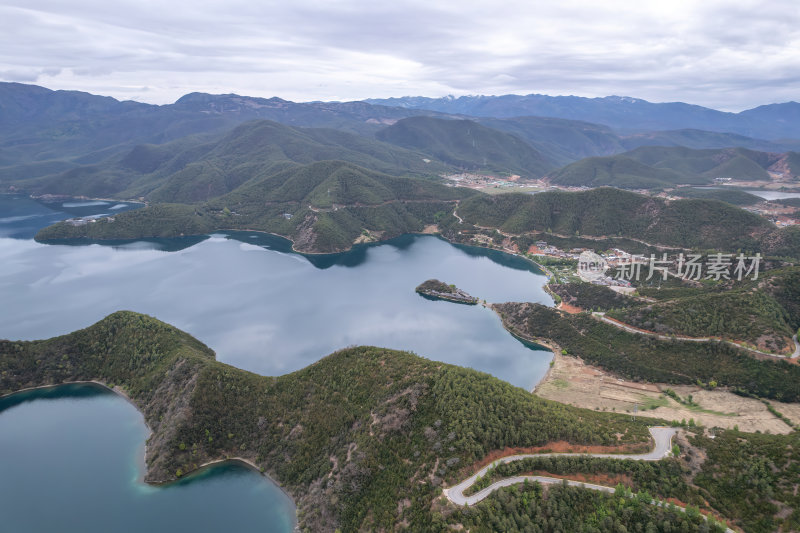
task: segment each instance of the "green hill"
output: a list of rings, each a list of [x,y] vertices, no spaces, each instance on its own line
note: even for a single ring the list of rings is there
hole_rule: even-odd
[[[774,200],[770,200],[770,203],[776,204],[789,207],[796,207],[800,208],[800,196],[795,198],[786,198]]]
[[[586,158],[566,166],[550,174],[549,178],[552,183],[564,186],[585,186],[589,187],[606,186],[613,186],[622,188],[649,189],[661,188],[669,185],[699,183],[705,183],[709,181],[701,178],[691,178],[685,174],[668,169],[660,169],[649,166],[624,155]]]
[[[15,186],[37,193],[80,195],[92,197],[145,198],[154,202],[194,203],[206,201],[229,192],[250,180],[274,173],[294,164],[308,164],[316,161],[339,159],[390,174],[433,175],[448,167],[436,161],[424,162],[424,156],[386,143],[335,130],[295,128],[269,121],[254,121],[240,125],[220,138],[190,137],[162,145],[141,145],[99,163],[74,168],[62,174],[15,182]]]
[[[670,201],[612,188],[599,188],[580,192],[548,191],[534,195],[520,194],[508,194],[491,197],[484,195],[476,196],[461,203],[457,212],[466,222],[480,226],[496,228],[509,233],[543,232],[569,236],[625,237],[643,240],[648,243],[689,248],[718,249],[734,252],[738,249],[771,252],[794,256],[800,252],[793,234],[777,228],[760,216],[719,201],[693,199]]]
[[[748,353],[726,344],[671,341],[652,338],[629,332],[595,319],[587,314],[567,315],[539,304],[521,303],[505,303],[492,306],[501,316],[507,329],[523,338],[548,340],[587,362],[636,381],[687,384],[716,382],[722,386],[763,397],[792,402],[800,401],[800,389],[797,385],[800,375],[800,366],[781,360],[759,361]]]
[[[786,160],[789,172],[796,177],[800,177],[800,152],[795,151],[791,151],[786,154],[787,157]]]
[[[791,338],[797,329],[796,325],[800,322],[800,315],[791,317],[775,298],[765,291],[750,288],[686,297],[611,311],[608,316],[639,328],[667,335],[673,334],[694,337],[718,337],[737,342],[744,342],[760,350],[772,353],[790,354],[795,350]]]
[[[609,185],[624,188],[638,188],[655,189],[687,184],[700,185],[713,183],[714,178],[730,178],[736,180],[770,180],[767,169],[782,159],[783,155],[736,148],[694,150],[678,146],[643,146],[615,156],[588,158],[568,165],[551,173],[548,178],[555,184],[570,186],[596,186]]]
[[[738,147],[767,152],[784,152],[791,149],[796,149],[799,142],[795,140],[777,141],[767,141],[736,134],[695,129],[682,129],[678,130],[654,131],[623,136],[620,141],[627,151],[643,146],[660,146],[664,147],[679,146],[694,149],[713,149]]]
[[[544,156],[520,138],[482,125],[470,120],[450,120],[427,117],[412,117],[400,121],[376,133],[378,139],[406,148],[426,153],[436,159],[465,170],[476,171],[490,171],[516,174],[537,179],[553,166]]]
[[[68,221],[45,228],[35,238],[44,241],[64,238],[125,239],[200,234],[223,229],[244,229],[265,231],[285,236],[293,240],[296,250],[311,252],[333,252],[349,249],[357,239],[387,238],[406,233],[422,231],[425,226],[452,212],[456,201],[477,194],[468,189],[450,187],[425,179],[392,176],[340,161],[324,161],[305,165],[291,165],[263,178],[253,178],[233,191],[201,205],[157,204],[78,226]]]
[[[606,126],[586,122],[545,117],[516,117],[503,119],[486,118],[478,120],[483,125],[515,135],[525,141],[556,164],[563,165],[587,157],[616,154],[627,150],[621,143],[619,136]]]
[[[574,444],[608,444],[645,442],[647,435],[645,425],[620,415],[583,410],[544,400],[483,373],[426,360],[410,353],[370,347],[349,348],[333,354],[300,371],[278,377],[259,376],[216,361],[213,352],[192,337],[148,316],[120,311],[83,330],[44,341],[0,341],[0,396],[23,388],[94,379],[123,391],[142,412],[153,433],[146,448],[147,480],[153,482],[173,480],[212,460],[241,457],[253,462],[277,480],[296,499],[300,528],[316,531],[388,530],[403,522],[410,531],[428,530],[438,512],[430,507],[444,480],[451,483],[462,476],[462,469],[494,450],[517,446],[540,446],[559,439]]]

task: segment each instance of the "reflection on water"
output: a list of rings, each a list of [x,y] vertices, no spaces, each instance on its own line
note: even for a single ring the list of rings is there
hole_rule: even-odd
[[[212,347],[223,362],[266,375],[278,375],[299,369],[342,347],[363,344],[410,350],[428,358],[479,369],[530,390],[545,373],[552,355],[545,350],[532,350],[505,332],[497,315],[482,306],[465,307],[446,302],[424,300],[413,289],[425,279],[438,278],[489,302],[522,301],[553,303],[542,288],[544,278],[531,262],[496,251],[453,245],[435,237],[407,235],[384,243],[359,246],[348,253],[306,256],[292,253],[289,241],[272,235],[249,232],[236,232],[203,237],[114,242],[107,245],[44,245],[25,239],[0,239],[0,254],[4,259],[0,282],[5,305],[0,306],[0,338],[25,339],[45,338],[82,328],[115,311],[125,309],[146,313],[183,329]]]

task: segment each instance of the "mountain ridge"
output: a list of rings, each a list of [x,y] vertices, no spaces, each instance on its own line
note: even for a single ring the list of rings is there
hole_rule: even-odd
[[[610,96],[593,98],[574,96],[553,96],[538,94],[518,95],[510,94],[494,96],[470,96],[437,98],[419,97],[407,97],[363,100],[378,105],[392,105],[409,109],[418,109],[483,117],[508,118],[518,116],[539,116],[581,120],[606,125],[623,132],[682,129],[689,128],[732,133],[769,139],[792,138],[800,137],[800,128],[795,121],[786,120],[786,115],[800,118],[800,103],[793,101],[775,104],[768,104],[737,113],[726,112],[682,102],[654,103],[631,97]]]

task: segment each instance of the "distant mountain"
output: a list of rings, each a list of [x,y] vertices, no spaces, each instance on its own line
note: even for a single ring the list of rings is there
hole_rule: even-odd
[[[447,165],[434,160],[425,161],[426,156],[376,140],[337,130],[316,128],[294,128],[271,121],[262,120],[244,123],[218,139],[209,142],[205,137],[189,137],[161,145],[138,145],[96,164],[80,166],[59,174],[24,180],[5,179],[0,173],[0,188],[13,187],[31,192],[98,197],[145,198],[151,201],[189,203],[205,201],[230,192],[246,182],[273,174],[296,164],[306,164],[318,161],[339,159],[387,174],[433,175],[448,169]]]
[[[705,149],[732,148],[737,147],[766,152],[785,152],[800,149],[800,140],[784,140],[770,141],[748,137],[732,133],[715,132],[692,129],[684,129],[680,130],[655,131],[633,134],[620,137],[620,144],[629,150],[642,146],[680,146],[695,149]]]
[[[552,183],[567,186],[598,186],[609,185],[624,188],[659,188],[690,184],[696,185],[713,183],[715,178],[730,178],[736,180],[771,180],[769,171],[782,172],[790,167],[789,161],[795,161],[793,154],[779,154],[753,151],[741,148],[730,148],[715,150],[694,150],[683,147],[666,147],[645,146],[614,156],[587,158],[568,165],[551,173],[549,177]],[[791,178],[798,178],[795,173]]]
[[[301,127],[325,127],[371,137],[377,132],[406,118],[424,116],[462,120],[469,117],[411,106],[438,101],[428,99],[396,99],[391,102],[402,107],[392,107],[361,102],[321,102],[297,103],[277,98],[256,98],[231,94],[217,95],[190,93],[173,104],[159,106],[126,101],[75,91],[54,91],[33,85],[0,82],[0,180],[5,181],[49,176],[80,166],[99,164],[141,145],[162,145],[183,139],[182,143],[197,144],[214,142],[238,124],[252,120],[264,119]],[[787,136],[793,132],[795,107],[791,104],[766,106],[737,115],[674,103],[682,111],[676,115],[667,104],[654,104],[632,99],[589,99],[509,96],[444,99],[435,105],[456,113],[538,114],[559,113],[579,120],[547,117],[477,117],[476,123],[514,135],[538,151],[547,166],[559,166],[585,157],[612,155],[643,145],[685,146],[695,148],[743,147],[762,151],[781,152],[800,149],[800,141],[767,141],[736,134],[682,129],[652,132],[656,127],[697,127],[697,123],[736,124],[741,122],[777,124],[779,130],[769,129],[769,136]],[[489,154],[475,154],[458,146],[445,146],[443,151],[465,166],[474,162],[489,169],[520,169],[518,162],[499,157],[495,168]],[[604,121],[629,132],[623,134],[596,123]],[[670,120],[649,120],[660,113]]]
[[[750,137],[767,139],[800,138],[800,104],[796,102],[766,105],[739,113],[730,113],[679,102],[665,103],[653,103],[634,98],[614,96],[599,98],[588,98],[573,96],[552,96],[531,94],[527,95],[479,96],[447,97],[441,98],[409,97],[382,99],[369,99],[364,101],[374,104],[473,116],[498,118],[528,116],[552,117],[584,121],[606,125],[620,132],[627,133],[660,130],[694,129],[734,133]]]
[[[276,97],[268,98],[241,96],[233,94],[215,95],[200,93],[191,93],[184,96],[170,106],[161,106],[173,109],[227,117],[238,122],[256,119],[267,119],[293,126],[333,128],[363,134],[370,134],[401,119],[413,116],[444,116],[444,113],[422,110],[413,110],[395,107],[375,105],[360,101],[348,102],[316,102],[298,103],[285,100]]]
[[[171,105],[159,106],[127,101],[121,102],[111,98],[74,91],[53,91],[39,86],[14,83],[0,83],[0,167],[16,167],[13,171],[20,177],[27,178],[45,175],[51,167],[40,165],[55,160],[63,161],[62,167],[78,163],[95,163],[123,150],[139,144],[161,144],[190,135],[205,134],[217,135],[243,122],[258,119],[268,119],[296,126],[327,127],[368,135],[400,119],[413,116],[439,113],[369,105],[362,102],[338,103],[295,103],[277,98],[266,99],[229,95],[188,94]]]
[[[548,159],[519,137],[467,120],[451,120],[428,117],[413,117],[401,120],[375,134],[378,139],[406,148],[426,153],[432,157],[465,170],[505,172],[538,178],[554,166]]]
[[[476,119],[482,124],[520,137],[548,158],[561,165],[587,157],[601,155],[610,155],[626,151],[622,138],[606,126],[580,121],[543,117],[516,117],[503,119],[487,118]]]

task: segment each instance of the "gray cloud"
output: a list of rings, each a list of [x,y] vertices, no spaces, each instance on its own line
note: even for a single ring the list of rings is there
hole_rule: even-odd
[[[166,104],[189,91],[226,92],[263,96],[278,96],[299,101],[413,95],[537,93],[601,96],[617,93],[657,101],[685,101],[722,109],[741,109],[765,103],[800,99],[796,89],[800,61],[800,5],[790,0],[768,2],[712,0],[638,1],[610,0],[600,3],[587,0],[565,0],[556,4],[512,0],[504,3],[406,0],[397,2],[336,1],[254,2],[213,0],[201,3],[178,0],[169,2],[77,0],[68,4],[51,0],[6,0],[0,11],[0,79],[34,82],[53,88],[67,88]]]

